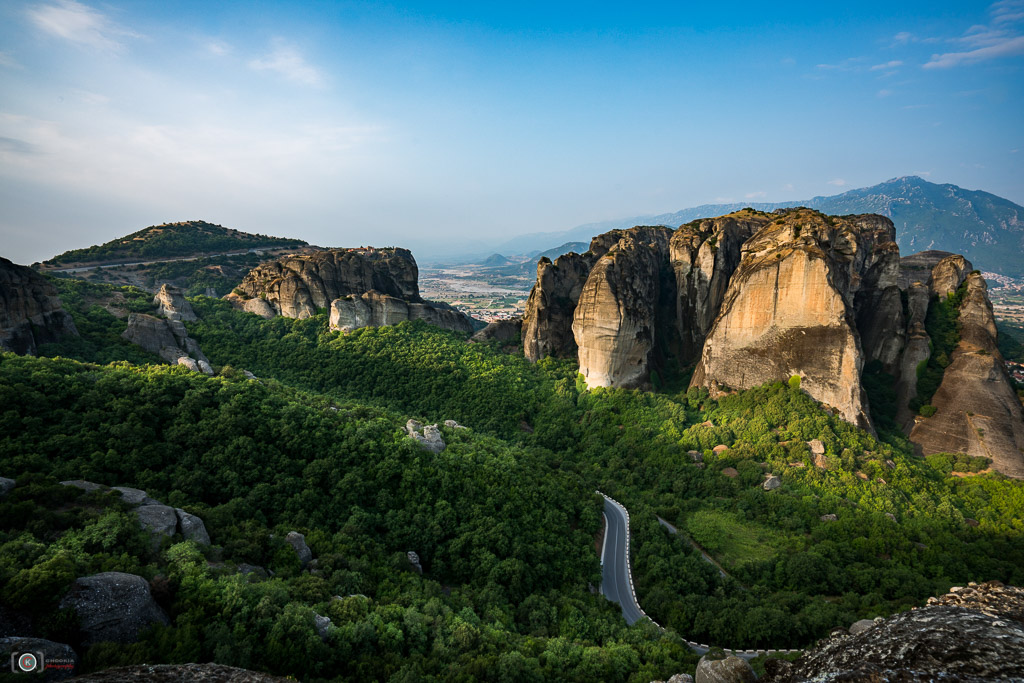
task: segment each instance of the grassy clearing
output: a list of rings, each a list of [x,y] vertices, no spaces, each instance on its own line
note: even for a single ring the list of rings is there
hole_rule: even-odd
[[[686,529],[693,539],[726,568],[736,568],[753,561],[762,561],[773,557],[783,544],[785,539],[779,537],[779,532],[742,519],[734,513],[715,510],[701,510],[688,516],[685,523]]]

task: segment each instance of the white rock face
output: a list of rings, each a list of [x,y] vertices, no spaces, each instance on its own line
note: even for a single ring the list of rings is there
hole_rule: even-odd
[[[189,302],[185,299],[183,291],[179,288],[164,283],[154,298],[153,303],[158,306],[157,314],[170,320],[189,321],[195,321],[197,318]]]

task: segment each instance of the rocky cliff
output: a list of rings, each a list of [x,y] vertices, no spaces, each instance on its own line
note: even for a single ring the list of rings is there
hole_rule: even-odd
[[[577,348],[572,331],[573,316],[594,259],[593,252],[583,254],[572,252],[560,256],[553,262],[547,258],[540,258],[537,268],[537,283],[531,291],[524,314],[522,332],[525,357],[534,362],[547,356],[562,357],[576,356]]]
[[[288,257],[262,264],[249,272],[234,293],[226,297],[241,307],[249,300],[262,299],[275,314],[293,318],[307,318],[316,314],[319,309],[328,309],[332,301],[345,296],[362,294],[372,290],[409,302],[421,302],[418,287],[418,268],[410,251],[398,248],[381,249],[338,249],[321,251],[306,255]]]
[[[799,375],[803,386],[814,398],[835,408],[844,419],[866,429],[872,429],[860,376],[866,357],[886,356],[884,341],[899,335],[903,327],[897,285],[898,257],[893,224],[881,216],[828,217],[810,210],[800,209],[785,211],[744,243],[741,263],[732,278],[718,316],[709,333],[691,385],[710,387],[713,391],[725,388],[746,388]],[[868,316],[870,339],[875,346],[864,349],[858,329],[855,302],[883,302],[893,317],[881,320]]]
[[[674,281],[667,272],[668,251],[671,230],[660,227],[636,227],[621,234],[616,242],[593,265],[581,291],[573,316],[572,329],[581,371],[589,386],[609,386],[640,387],[648,381],[657,339],[658,309],[667,302],[674,304]]]
[[[238,308],[268,318],[278,315],[301,319],[313,316],[321,309],[330,309],[331,329],[349,331],[360,327],[391,325],[407,320],[423,320],[436,326],[468,333],[474,329],[468,317],[448,305],[422,300],[418,288],[418,268],[410,251],[399,248],[381,249],[336,249],[289,257],[263,264],[249,272],[235,291],[226,297]]]
[[[64,311],[55,288],[43,277],[28,267],[18,265],[0,257],[0,349],[17,353],[35,355],[38,344],[57,341],[61,337],[68,334],[77,335],[77,330],[70,314]]]
[[[937,410],[933,416],[916,420],[910,433],[910,439],[925,455],[937,452],[957,452],[990,458],[994,469],[1012,477],[1024,478],[1024,413],[996,345],[996,328],[985,282],[980,273],[974,272],[966,276],[966,290],[959,310],[960,340],[942,377],[942,383],[930,402]]]

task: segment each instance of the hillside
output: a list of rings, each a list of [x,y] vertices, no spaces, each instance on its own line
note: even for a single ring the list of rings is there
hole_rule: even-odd
[[[1024,277],[1024,259],[1019,258],[1024,248],[1024,207],[987,192],[967,190],[951,184],[935,184],[914,175],[892,179],[870,187],[852,190],[841,194],[780,203],[743,203],[702,205],[672,213],[638,216],[582,225],[565,232],[526,235],[513,239],[498,248],[504,252],[525,251],[569,241],[588,240],[593,235],[616,229],[626,229],[636,225],[663,225],[674,228],[694,220],[731,213],[746,207],[769,212],[781,208],[804,206],[835,215],[875,213],[889,217],[896,226],[898,244],[903,254],[933,249],[962,254],[981,269],[1013,277]]]
[[[282,248],[294,248],[308,246],[303,240],[248,233],[201,221],[185,221],[152,226],[101,245],[67,251],[44,262],[42,266],[53,268],[121,263],[139,260],[164,260],[200,257],[226,252],[275,247]]]

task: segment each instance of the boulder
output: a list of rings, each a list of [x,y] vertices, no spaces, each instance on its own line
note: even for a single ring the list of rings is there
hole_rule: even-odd
[[[729,450],[729,447],[723,444],[719,444],[712,449],[713,453],[717,455]]]
[[[454,420],[445,420],[444,423],[445,426],[451,429],[466,429],[468,428],[460,424]]]
[[[687,454],[692,462],[703,462],[703,455],[699,451],[693,450],[688,450]]]
[[[170,320],[195,321],[197,318],[189,302],[185,299],[183,290],[168,284],[163,284],[153,299],[153,303],[157,305],[157,314]]]
[[[726,467],[721,471],[723,475],[728,476],[726,477],[734,478],[738,477],[739,473],[735,468],[731,467]]]
[[[314,612],[314,624],[320,639],[326,641],[329,633],[329,628],[332,624],[331,618],[322,616]]]
[[[198,360],[197,363],[200,372],[211,377],[214,373],[213,368],[207,361],[203,360]]]
[[[285,541],[294,549],[302,567],[306,567],[312,559],[312,552],[306,543],[304,535],[296,531],[291,531],[285,536]]]
[[[5,258],[0,258],[0,351],[12,351],[19,354],[35,355],[39,344],[54,342],[67,335],[78,335],[73,319],[63,308],[55,287],[44,277],[28,267],[15,264]]]
[[[79,661],[78,655],[69,645],[39,638],[29,637],[7,636],[0,639],[0,661],[6,663],[11,662],[11,654],[25,652],[42,653],[44,661],[62,667],[46,669],[42,676],[33,676],[28,680],[57,681],[72,677]]]
[[[129,313],[127,329],[121,336],[125,339],[158,356],[167,363],[184,365],[193,371],[202,372],[199,362],[210,363],[195,341],[190,338],[186,329],[181,321],[176,319],[165,319],[139,313]]]
[[[71,588],[59,604],[60,608],[71,608],[77,616],[83,639],[83,645],[106,641],[121,643],[136,642],[139,632],[155,623],[169,624],[168,617],[152,598],[149,585],[143,577],[119,572],[106,572],[76,579]]]
[[[870,619],[863,619],[855,622],[850,626],[849,631],[850,635],[856,635],[870,628],[875,625],[875,621]]]
[[[824,522],[828,522],[837,521],[838,519],[837,515],[833,513],[831,513],[820,516],[820,520]]]
[[[781,479],[775,475],[771,475],[764,481],[762,485],[763,489],[767,491],[771,491],[780,488],[782,485]]]
[[[420,559],[417,553],[413,551],[407,551],[407,558],[410,563],[413,567],[419,574],[423,574],[423,569],[420,562]]]
[[[699,660],[696,670],[695,683],[753,683],[758,679],[747,661],[738,657],[730,656],[720,659],[711,659],[706,655]]]
[[[135,488],[120,486],[112,487],[112,490],[119,492],[123,501],[131,505],[161,505],[160,502],[148,496],[146,492]]]
[[[253,575],[259,578],[265,579],[272,575],[269,571],[262,567],[245,563],[241,563],[237,565],[238,573],[245,575]]]
[[[1024,590],[991,582],[977,586],[951,589],[950,594],[929,600],[927,606],[897,614],[879,621],[853,635],[825,639],[794,663],[777,665],[762,679],[762,683],[800,683],[812,681],[955,681],[962,683],[1002,680],[1007,681],[1024,680]]]
[[[0,497],[4,496],[16,486],[16,480],[2,477],[0,477]]]
[[[437,424],[424,426],[419,422],[415,420],[409,420],[406,425],[406,431],[408,435],[426,449],[434,453],[441,453],[446,447],[446,446]]]
[[[176,363],[185,367],[192,372],[202,373],[202,369],[196,360],[188,356],[182,356],[178,357]]]
[[[77,677],[75,683],[136,683],[140,681],[148,681],[152,683],[190,683],[200,681],[208,683],[285,683],[295,678],[282,678],[265,673],[212,663],[189,663],[187,664],[146,664],[111,668]]]
[[[651,683],[694,683],[693,677],[688,674],[677,673],[671,676],[667,681],[660,680],[654,681],[649,682]]]
[[[153,547],[159,548],[163,537],[172,537],[177,529],[177,516],[173,507],[162,505],[141,505],[134,510],[142,527],[150,533]]]
[[[191,540],[201,545],[210,545],[210,538],[204,523],[200,518],[185,511],[179,508],[175,508],[175,512],[182,535],[186,540]]]
[[[814,455],[823,455],[825,452],[825,448],[823,443],[818,439],[813,439],[813,440],[806,442],[813,456]]]

